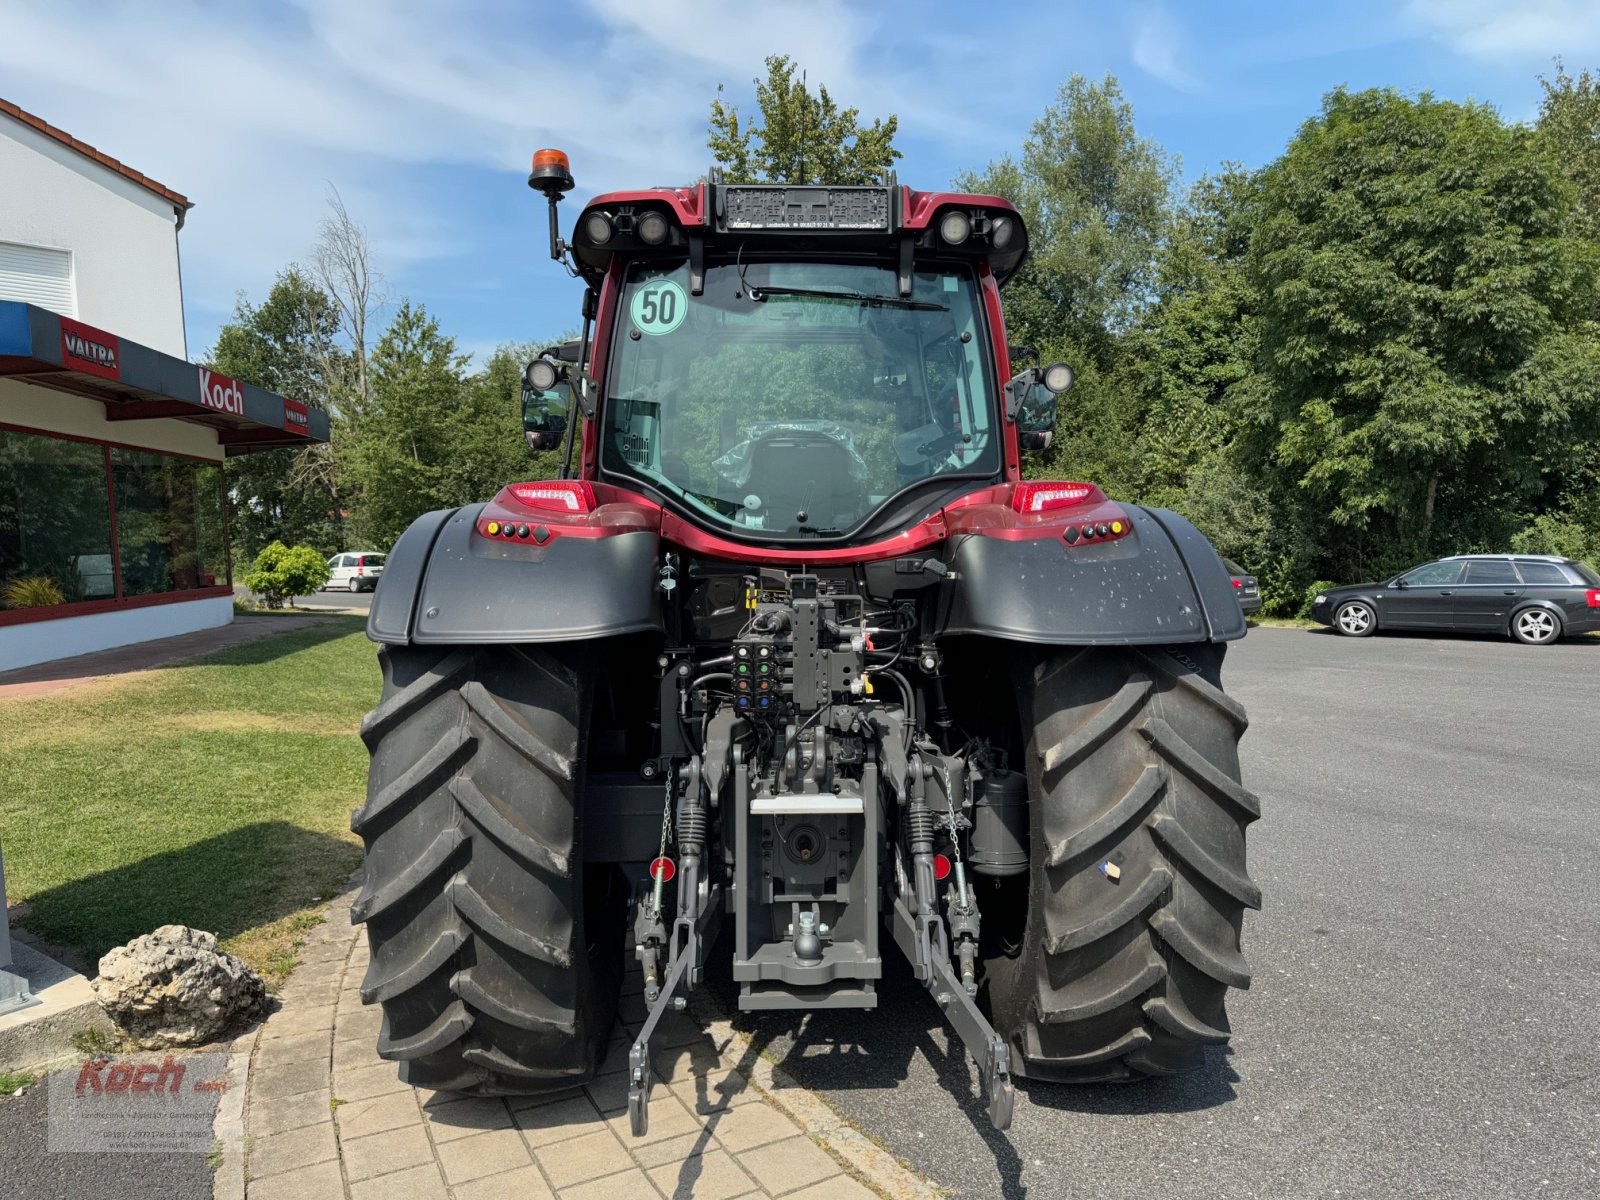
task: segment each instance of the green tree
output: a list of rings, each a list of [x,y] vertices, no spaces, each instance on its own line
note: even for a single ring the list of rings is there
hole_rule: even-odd
[[[1574,77],[1558,61],[1555,79],[1540,79],[1544,93],[1536,126],[1566,177],[1575,185],[1577,202],[1574,211],[1574,231],[1591,242],[1600,243],[1600,76],[1586,69]]]
[[[256,306],[240,295],[231,321],[223,326],[206,362],[217,371],[318,408],[331,408],[329,364],[338,360],[338,317],[328,296],[292,265],[278,276],[265,301]],[[232,458],[227,467],[232,539],[241,557],[252,558],[270,542],[309,543],[330,554],[342,547],[341,502],[335,477],[320,460],[325,451],[315,447],[302,450],[282,449]]]
[[[738,108],[721,100],[722,84],[710,108],[708,146],[728,183],[766,182],[800,184],[868,185],[880,182],[902,155],[892,144],[899,122],[894,114],[863,127],[857,107],[840,110],[824,85],[814,95],[788,56],[768,56],[766,80],[754,79],[760,123],[742,118]]]
[[[962,190],[1005,197],[1015,202],[1029,228],[1030,258],[1007,288],[1008,333],[1014,341],[1073,355],[1080,370],[1092,362],[1104,372],[1115,364],[1120,338],[1149,299],[1156,280],[1157,255],[1169,225],[1175,162],[1156,143],[1137,134],[1132,108],[1112,75],[1095,84],[1076,74],[1061,87],[1055,100],[1034,124],[1017,158],[1009,156],[956,180]]]
[[[388,547],[421,513],[463,502],[452,489],[453,438],[460,426],[466,359],[423,306],[404,300],[373,351],[369,367],[369,398],[361,435],[349,467],[363,499],[353,521],[355,539],[375,547]]]
[[[1524,506],[1539,504],[1549,469],[1575,465],[1570,447],[1595,438],[1599,395],[1592,337],[1577,335],[1577,321],[1590,310],[1594,251],[1568,232],[1573,194],[1532,130],[1507,125],[1488,107],[1380,91],[1339,92],[1327,96],[1321,115],[1305,123],[1284,156],[1264,172],[1249,259],[1250,276],[1261,297],[1258,397],[1264,422],[1276,428],[1275,463],[1326,519],[1321,541],[1343,577],[1440,551],[1503,546]]]
[[[1024,464],[1030,476],[1094,479],[1114,495],[1136,499],[1146,488],[1141,441],[1150,399],[1124,346],[1154,294],[1158,280],[1159,255],[1172,219],[1171,187],[1176,165],[1157,145],[1136,132],[1133,111],[1113,76],[1094,84],[1074,74],[1034,124],[1019,153],[957,178],[958,189],[1010,199],[1022,214],[1029,230],[1030,257],[1007,285],[1005,301],[1008,339],[1038,349],[1045,360],[1064,359],[1078,372],[1073,390],[1059,401],[1059,421],[1050,453]]]
[[[528,448],[521,422],[521,379],[524,366],[552,343],[509,344],[498,347],[483,368],[464,382],[450,440],[451,452],[442,488],[454,504],[467,504],[487,499],[509,482],[557,478],[561,464],[560,450],[535,452]]]
[[[1133,428],[1139,451],[1137,490],[1147,501],[1172,504],[1201,463],[1230,444],[1239,431],[1241,386],[1252,377],[1255,348],[1254,316],[1260,302],[1246,270],[1256,176],[1233,164],[1218,175],[1201,177],[1170,222],[1168,236],[1158,252],[1153,299],[1123,340],[1124,359],[1138,399]]]

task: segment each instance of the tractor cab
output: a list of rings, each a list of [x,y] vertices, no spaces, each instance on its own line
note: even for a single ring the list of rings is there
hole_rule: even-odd
[[[1027,233],[1013,205],[994,197],[912,191],[889,180],[877,187],[828,187],[725,184],[715,174],[698,186],[605,194],[584,207],[569,246],[552,225],[552,254],[570,257],[589,287],[594,329],[592,362],[577,375],[587,418],[576,476],[644,495],[693,525],[733,542],[861,544],[890,536],[968,492],[1020,479],[1019,451],[1047,447],[1058,393],[1071,383],[1070,370],[1035,366],[1012,377],[997,293],[1027,254]],[[571,180],[564,163],[541,151],[529,183],[556,202]]]

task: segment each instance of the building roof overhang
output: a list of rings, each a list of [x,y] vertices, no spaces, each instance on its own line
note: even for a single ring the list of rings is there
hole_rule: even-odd
[[[228,456],[329,441],[328,413],[38,307],[14,301],[0,301],[0,376],[102,401],[108,420],[176,419],[211,427]]]
[[[8,116],[153,193],[174,206],[181,226],[183,215],[195,205],[183,195],[110,156],[11,102],[0,98],[0,113]]]

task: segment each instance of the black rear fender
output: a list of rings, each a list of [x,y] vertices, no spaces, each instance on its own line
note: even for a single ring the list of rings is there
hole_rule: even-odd
[[[1222,642],[1243,637],[1247,627],[1229,575],[1213,547],[1195,527],[1174,511],[1124,506],[1133,529],[1127,536],[1101,543],[1068,545],[1059,536],[1014,540],[978,535],[966,536],[953,545],[949,563],[959,577],[943,589],[948,597],[940,619],[944,634],[975,634],[1012,641],[1060,645],[1118,645]]]
[[[601,537],[554,536],[546,545],[494,541],[474,534],[482,504],[430,513],[418,518],[394,545],[375,593],[368,620],[368,637],[390,645],[537,643],[572,641],[661,629],[654,575],[658,556],[658,537],[651,531],[632,530]]]

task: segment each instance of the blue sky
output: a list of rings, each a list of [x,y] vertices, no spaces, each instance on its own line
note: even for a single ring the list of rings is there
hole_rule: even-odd
[[[946,187],[956,173],[1013,151],[1067,76],[1116,74],[1135,108],[1140,130],[1180,158],[1187,179],[1235,159],[1253,167],[1273,159],[1330,88],[1387,85],[1494,104],[1510,120],[1530,120],[1557,54],[1572,68],[1600,64],[1600,0],[1347,0],[1343,3],[999,2],[864,3],[857,0],[460,0],[456,4],[415,0],[164,0],[160,3],[0,0],[0,94],[197,201],[182,235],[190,356],[203,354],[240,292],[260,299],[281,267],[308,254],[331,185],[369,231],[389,297],[424,302],[465,351],[480,355],[498,343],[551,335],[576,324],[579,288],[546,258],[543,209],[524,183],[530,151],[551,144],[570,151],[581,198],[612,187],[688,182],[706,169],[705,112],[719,82],[746,105],[765,54],[788,53],[843,104],[900,116],[901,180],[919,188]]]

